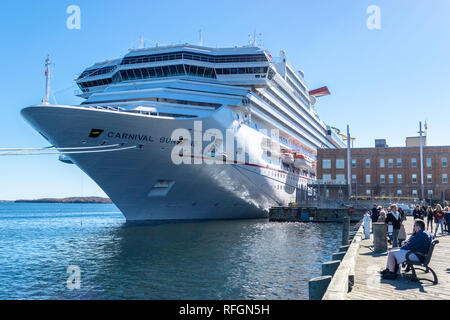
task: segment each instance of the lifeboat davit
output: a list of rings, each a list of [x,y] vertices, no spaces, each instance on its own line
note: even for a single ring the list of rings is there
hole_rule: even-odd
[[[312,168],[312,164],[313,162],[311,158],[310,158],[306,155],[300,154],[296,154],[294,157],[294,166],[297,168],[305,170],[311,170]]]
[[[294,156],[293,154],[288,152],[284,152],[283,154],[282,152],[282,162],[288,165],[290,165],[294,163]]]

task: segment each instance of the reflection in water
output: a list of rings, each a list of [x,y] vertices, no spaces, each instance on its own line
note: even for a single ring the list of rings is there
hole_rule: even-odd
[[[0,204],[0,281],[5,285],[0,287],[0,299],[24,298],[31,299],[235,299],[308,299],[308,279],[320,275],[322,262],[327,261],[340,245],[341,228],[334,224],[275,223],[264,220],[226,221],[160,225],[128,224],[113,205]],[[66,270],[69,265],[78,265],[81,269],[81,290],[71,290],[66,289],[67,274]]]

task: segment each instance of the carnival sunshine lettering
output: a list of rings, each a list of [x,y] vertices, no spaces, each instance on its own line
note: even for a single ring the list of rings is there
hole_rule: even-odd
[[[137,134],[113,132],[108,132],[107,136],[110,138],[123,139],[134,140],[139,141],[143,141],[154,142],[153,138],[152,136]]]

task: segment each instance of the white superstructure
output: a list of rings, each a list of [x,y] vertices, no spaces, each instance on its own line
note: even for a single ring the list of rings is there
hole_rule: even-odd
[[[129,220],[166,220],[256,218],[266,217],[269,207],[295,202],[296,189],[306,188],[307,181],[315,179],[316,148],[345,147],[344,143],[318,116],[313,107],[316,100],[306,85],[303,73],[295,70],[282,54],[280,58],[272,58],[268,52],[258,47],[210,48],[186,44],[182,45],[132,50],[122,58],[96,64],[86,69],[76,81],[81,90],[76,94],[86,99],[80,106],[40,104],[23,109],[21,114],[55,147],[85,147],[117,144],[123,147],[136,145],[136,148],[118,152],[68,154],[64,159],[77,165],[103,189]],[[204,144],[213,146],[203,158],[213,159],[220,163],[181,164],[173,163],[172,149],[188,143],[195,151],[197,145],[191,140],[197,133],[201,136],[210,129],[222,132],[224,141],[230,131],[235,136],[230,143],[223,142],[223,149],[216,148],[218,136]],[[172,134],[178,129],[185,129],[191,136],[177,139]],[[195,163],[196,154],[194,150],[191,157]],[[242,147],[244,141],[250,148]]]

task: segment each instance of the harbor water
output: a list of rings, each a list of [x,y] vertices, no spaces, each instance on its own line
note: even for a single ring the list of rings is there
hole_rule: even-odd
[[[342,230],[340,224],[281,223],[258,220],[223,221],[170,224],[127,224],[117,207],[107,204],[56,204],[6,203],[0,205],[0,299],[308,299],[308,279],[321,275],[321,263],[329,261],[331,256],[340,247]],[[80,289],[68,285],[68,266],[74,266],[80,270]]]

